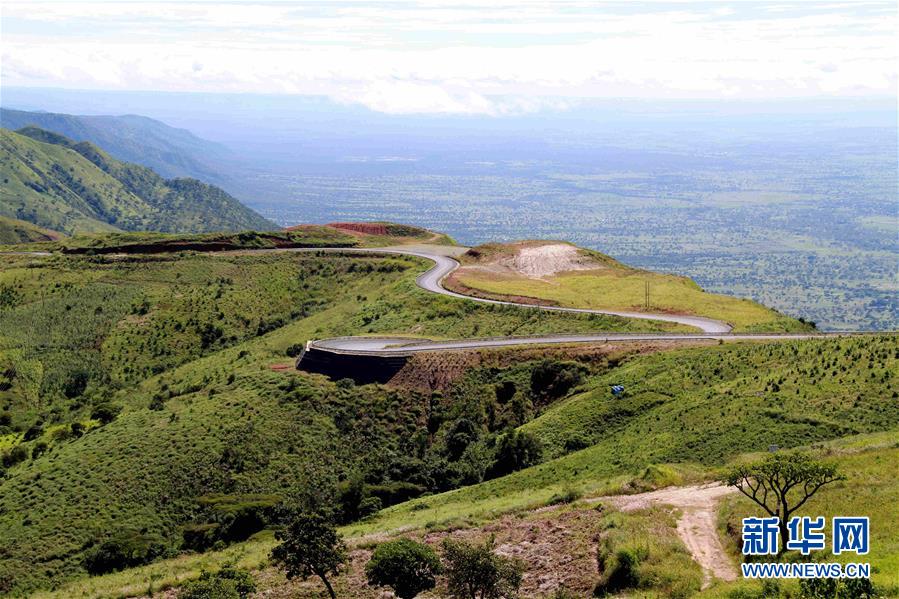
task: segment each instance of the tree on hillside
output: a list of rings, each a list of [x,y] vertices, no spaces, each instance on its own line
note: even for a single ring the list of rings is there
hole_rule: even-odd
[[[819,489],[828,484],[845,479],[837,470],[835,465],[819,462],[804,454],[798,453],[775,453],[762,461],[733,468],[723,480],[726,484],[733,486],[764,509],[770,516],[779,518],[779,533],[780,539],[778,555],[782,554],[785,550],[788,538],[788,524],[790,517],[810,499]]]
[[[495,538],[492,536],[482,544],[476,544],[445,539],[443,543],[445,570],[449,595],[457,599],[508,599],[516,596],[525,567],[521,560],[500,556],[494,552]]]
[[[441,571],[441,564],[438,556],[430,546],[405,538],[380,544],[374,551],[370,560],[366,565],[365,570],[369,585],[390,587],[396,596],[402,599],[412,599],[420,593],[433,588],[436,584],[436,577]]]
[[[535,465],[540,462],[542,455],[542,447],[538,439],[532,434],[525,431],[514,430],[501,436],[497,443],[495,459],[487,474],[489,478],[493,478],[506,475],[519,470]]]
[[[339,573],[340,569],[347,561],[347,549],[330,519],[319,513],[305,513],[297,516],[285,530],[276,533],[276,539],[282,542],[271,551],[272,561],[277,565],[284,568],[289,579],[298,577],[304,580],[313,575],[321,579],[332,599],[336,596],[328,577]]]

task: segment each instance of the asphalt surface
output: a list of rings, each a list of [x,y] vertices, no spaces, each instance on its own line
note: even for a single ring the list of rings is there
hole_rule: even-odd
[[[488,304],[516,306],[523,308],[564,312],[613,315],[621,317],[679,323],[697,328],[701,333],[633,333],[556,334],[524,337],[481,338],[461,340],[441,341],[395,337],[348,337],[317,340],[309,343],[309,347],[336,353],[363,355],[410,355],[414,353],[434,351],[447,351],[508,346],[643,341],[751,340],[774,340],[801,339],[850,334],[846,333],[754,334],[732,334],[730,325],[722,321],[694,316],[585,309],[545,306],[487,299],[460,294],[443,288],[442,281],[461,265],[452,257],[468,249],[456,246],[432,246],[421,245],[380,248],[294,248],[286,251],[310,252],[371,253],[409,255],[431,260],[435,265],[416,278],[417,286],[434,293]],[[285,250],[261,249],[257,250],[245,250],[240,253],[261,253]],[[50,255],[45,252],[2,252],[15,254]]]
[[[696,328],[707,333],[728,333],[733,329],[729,324],[722,321],[695,316],[607,310],[570,308],[553,306],[544,306],[488,299],[456,293],[443,287],[442,281],[461,265],[453,256],[436,253],[454,251],[458,254],[460,250],[468,249],[455,246],[437,246],[427,249],[420,245],[410,249],[400,246],[383,248],[298,248],[291,251],[317,251],[367,253],[385,253],[416,256],[430,260],[436,263],[429,270],[417,277],[416,282],[419,287],[434,293],[488,304],[516,306],[523,308],[562,312],[610,315],[627,318],[678,323]]]
[[[409,355],[422,352],[447,351],[509,346],[648,341],[747,340],[773,340],[804,339],[828,336],[822,333],[776,334],[731,334],[731,325],[717,320],[692,316],[583,309],[543,306],[487,299],[464,295],[445,289],[441,282],[461,264],[451,256],[435,253],[439,251],[447,253],[458,252],[461,248],[424,248],[420,246],[413,249],[399,246],[388,248],[326,248],[320,251],[332,251],[362,253],[384,253],[416,256],[433,261],[435,265],[417,277],[416,282],[421,288],[431,292],[483,303],[515,306],[523,308],[578,313],[590,313],[678,323],[698,328],[702,332],[688,333],[629,334],[625,333],[561,334],[520,337],[483,338],[443,341],[394,337],[345,337],[311,341],[309,347],[330,352],[355,355]],[[320,250],[302,249],[296,251],[316,251]]]
[[[463,340],[437,341],[397,337],[343,337],[312,341],[311,347],[336,353],[356,355],[408,355],[416,353],[530,345],[545,345],[575,343],[591,343],[653,341],[745,340],[777,340],[804,339],[829,336],[834,334],[739,334],[717,333],[653,334],[598,333],[581,335],[568,334],[515,337],[483,338]]]

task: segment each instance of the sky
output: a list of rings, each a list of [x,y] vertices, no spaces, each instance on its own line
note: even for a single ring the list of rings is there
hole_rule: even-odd
[[[601,2],[514,0],[440,2],[436,1],[174,2],[89,2],[30,0],[3,2],[0,17],[0,86],[82,89],[323,95],[340,102],[392,114],[429,113],[501,115],[564,107],[583,98],[688,99],[716,100],[827,97],[893,97],[897,94],[897,2]]]

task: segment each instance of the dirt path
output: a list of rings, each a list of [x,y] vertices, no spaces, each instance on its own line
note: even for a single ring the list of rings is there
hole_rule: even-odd
[[[677,523],[677,532],[695,560],[703,568],[704,578],[703,588],[710,585],[713,577],[730,582],[737,578],[737,573],[722,544],[717,531],[716,521],[717,507],[721,498],[736,491],[732,488],[715,483],[706,485],[683,487],[671,487],[650,492],[626,496],[610,496],[595,499],[614,506],[623,511],[630,511],[647,508],[654,504],[664,504],[679,508],[682,514]]]

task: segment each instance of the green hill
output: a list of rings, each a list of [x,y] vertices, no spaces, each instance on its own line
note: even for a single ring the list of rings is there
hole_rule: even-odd
[[[293,359],[307,339],[356,334],[414,334],[437,337],[469,337],[536,333],[629,330],[633,323],[619,318],[544,312],[489,305],[427,293],[413,284],[427,262],[412,257],[275,252],[254,254],[0,255],[0,592],[17,594],[64,585],[57,596],[131,596],[199,574],[200,567],[235,557],[243,566],[262,567],[272,538],[260,528],[279,524],[284,504],[322,503],[337,507],[345,535],[435,531],[491,525],[502,513],[537,507],[570,495],[631,491],[715,476],[715,471],[744,452],[809,445],[899,429],[895,392],[899,340],[889,335],[795,341],[712,344],[684,347],[657,343],[617,346],[509,349],[425,357],[391,385],[359,385],[294,371]],[[500,466],[497,447],[512,428],[535,437],[543,454],[514,473]],[[123,549],[128,567],[156,560],[151,566],[88,579],[99,547]],[[306,228],[312,241],[358,229]],[[685,562],[673,531],[666,528],[674,557]],[[872,467],[864,482],[872,488],[884,482]],[[625,394],[614,399],[608,391],[612,384],[624,384]],[[265,585],[283,584],[270,573],[260,576]],[[283,596],[314,596],[293,590]]]
[[[229,151],[223,146],[197,137],[185,130],[171,127],[157,120],[135,115],[115,116],[86,116],[41,112],[33,112],[2,108],[0,112],[0,122],[3,128],[14,130],[32,126],[55,132],[71,139],[88,141],[101,148],[118,160],[140,164],[150,168],[166,178],[191,177],[220,184],[228,181],[220,166],[231,159]]]
[[[47,230],[28,222],[0,216],[0,245],[54,241],[60,239],[62,235],[54,231]]]
[[[30,222],[40,226],[72,234],[123,230],[128,231],[194,232],[274,228],[272,224],[218,188],[193,179],[165,180],[148,168],[116,160],[89,142],[75,142],[59,134],[33,127],[27,127],[17,132],[0,130],[0,174],[3,184],[0,200],[0,215]]]

